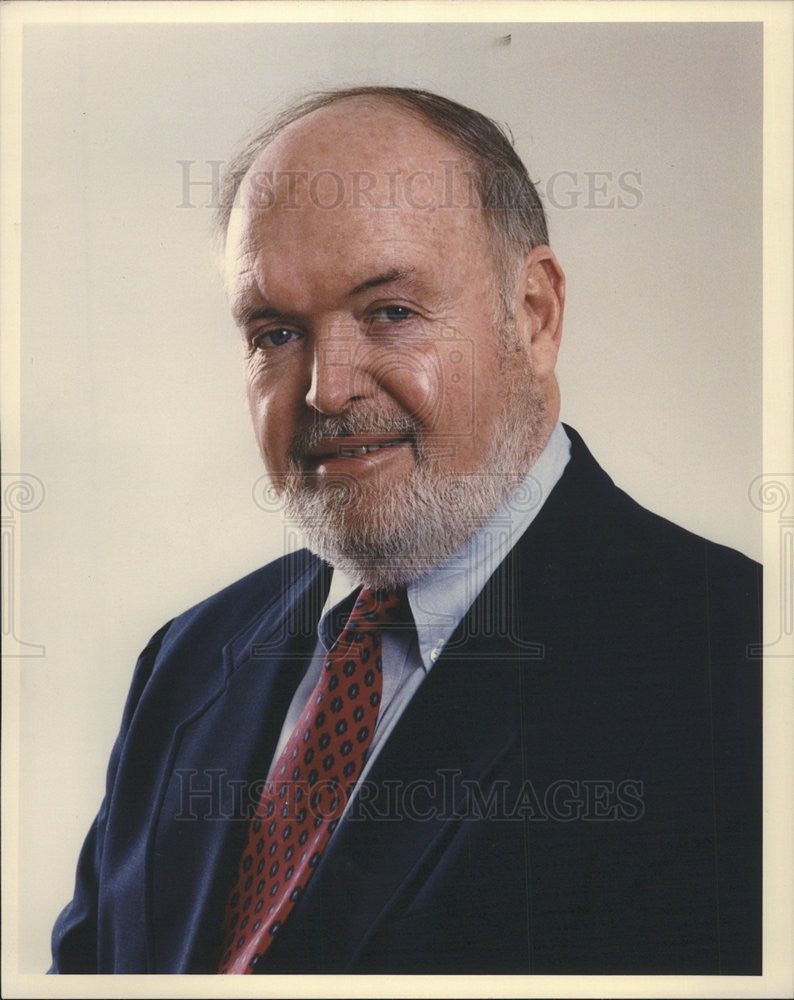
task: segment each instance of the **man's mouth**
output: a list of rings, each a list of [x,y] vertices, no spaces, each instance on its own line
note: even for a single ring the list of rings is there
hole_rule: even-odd
[[[402,443],[407,441],[407,439],[397,439],[393,441],[368,445],[363,445],[350,449],[340,447],[338,454],[343,457],[354,457],[366,455],[372,452],[386,448],[392,447],[397,444]]]
[[[308,451],[307,457],[310,462],[322,462],[337,458],[357,458],[364,457],[374,452],[394,447],[401,444],[409,443],[410,439],[406,437],[397,437],[385,440],[364,440],[360,437],[345,437],[325,440]]]

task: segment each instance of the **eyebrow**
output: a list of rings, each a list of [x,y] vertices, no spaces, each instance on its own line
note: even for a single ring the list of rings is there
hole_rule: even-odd
[[[414,276],[415,268],[400,269],[394,268],[366,280],[358,284],[347,293],[347,298],[352,298],[370,289],[384,285],[403,282]],[[260,306],[253,306],[239,310],[233,309],[232,313],[237,323],[242,327],[263,319],[291,319],[290,315],[285,314],[272,306],[264,304]]]
[[[386,284],[404,281],[413,276],[415,268],[409,268],[407,269],[393,269],[366,280],[353,288],[349,293],[350,298],[355,296],[366,290]]]
[[[256,321],[264,319],[274,319],[285,318],[283,314],[273,307],[268,306],[252,307],[232,310],[232,314],[235,321],[240,327],[245,327]]]

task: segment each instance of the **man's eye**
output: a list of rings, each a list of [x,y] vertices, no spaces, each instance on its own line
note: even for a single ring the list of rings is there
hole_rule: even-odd
[[[252,345],[255,349],[259,349],[282,346],[288,343],[295,337],[295,333],[288,329],[279,328],[267,331],[256,335],[252,340]]]
[[[380,307],[373,315],[374,319],[383,321],[392,324],[401,322],[414,316],[414,312],[406,307],[397,305]]]

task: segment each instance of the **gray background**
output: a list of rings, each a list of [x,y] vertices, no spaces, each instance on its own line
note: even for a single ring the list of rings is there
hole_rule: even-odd
[[[193,161],[192,180],[210,178],[210,160],[223,160],[258,115],[309,88],[371,81],[433,88],[508,123],[549,210],[552,245],[568,277],[568,301],[559,371],[565,420],[576,427],[612,478],[643,504],[695,531],[761,557],[761,517],[746,495],[761,467],[761,25],[748,24],[477,24],[463,25],[29,25],[25,27],[23,84],[22,469],[44,482],[46,501],[25,518],[20,636],[45,646],[45,656],[23,661],[21,709],[20,968],[32,972],[47,968],[50,925],[71,894],[77,852],[103,794],[104,773],[136,655],[162,622],[294,544],[275,517],[253,500],[261,469],[245,407],[241,348],[208,253],[208,187],[193,187],[184,206],[182,161]]]

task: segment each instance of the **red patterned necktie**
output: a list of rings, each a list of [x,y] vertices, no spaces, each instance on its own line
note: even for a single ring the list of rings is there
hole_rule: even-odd
[[[382,668],[380,652],[381,626],[398,617],[405,592],[364,589],[360,592],[344,630],[326,656],[319,681],[268,778],[255,815],[227,906],[222,927],[223,951],[219,972],[225,974],[250,974],[257,959],[266,952],[306,886],[326,846],[363,767],[377,719],[382,689]]]

